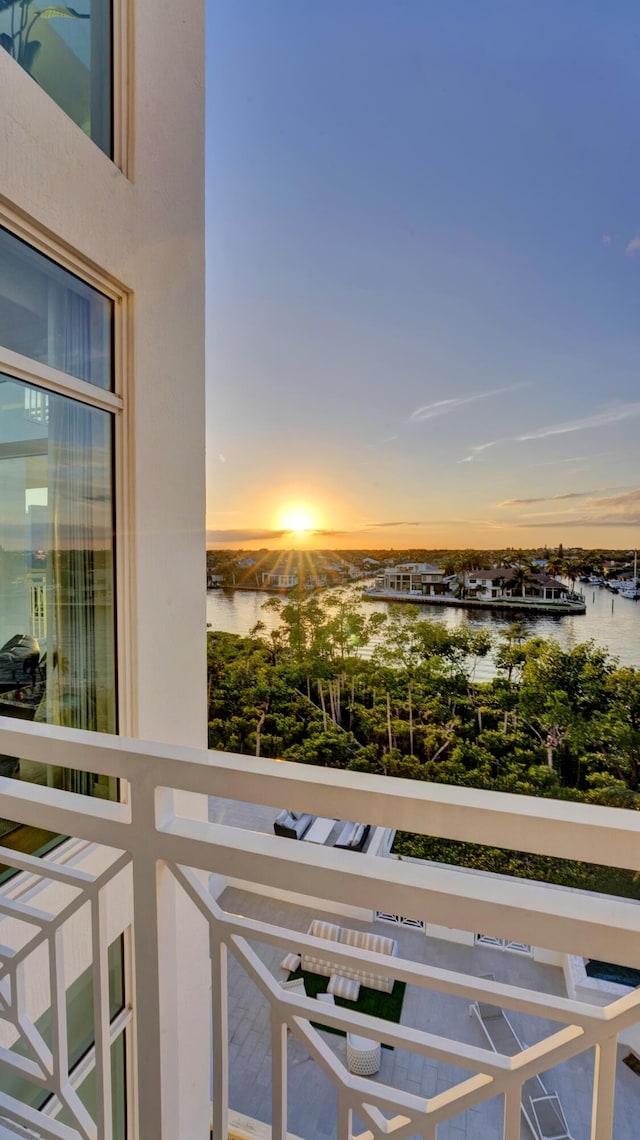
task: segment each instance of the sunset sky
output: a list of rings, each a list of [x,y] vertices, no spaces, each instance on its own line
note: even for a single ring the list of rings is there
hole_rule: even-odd
[[[207,203],[208,315],[208,545],[353,547],[557,545],[640,546],[640,151],[637,144],[640,17],[637,0],[382,0],[208,0]]]

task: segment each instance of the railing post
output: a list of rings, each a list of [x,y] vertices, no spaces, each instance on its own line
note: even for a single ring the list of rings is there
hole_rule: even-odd
[[[170,1089],[163,1084],[160,1013],[160,982],[158,932],[158,906],[155,858],[152,851],[147,855],[136,854],[133,860],[134,930],[135,1028],[136,1048],[137,1101],[138,1137],[142,1140],[146,1137],[154,1137],[158,1140],[169,1140],[169,1131],[163,1131],[164,1108]]]
[[[614,1036],[595,1046],[592,1114],[591,1133],[591,1140],[611,1140],[613,1128],[617,1051],[617,1036]]]
[[[338,1140],[352,1140],[353,1132],[352,1111],[348,1100],[343,1091],[338,1088],[337,1119],[337,1132]]]
[[[132,827],[138,838],[132,856],[133,867],[136,1042],[139,1140],[208,1140],[210,1124],[209,1067],[210,1025],[208,945],[205,924],[179,887],[168,866],[158,860],[154,780],[140,773],[134,773],[131,782]],[[165,813],[174,810],[176,793],[163,791]]]
[[[214,1140],[227,1140],[228,1128],[228,1090],[229,1086],[228,1015],[227,945],[211,930],[212,1015],[213,1021],[212,1027],[213,1103],[213,1132]]]
[[[504,1140],[520,1140],[521,1134],[521,1085],[515,1084],[504,1094],[504,1125],[503,1130]]]
[[[271,1015],[272,1090],[272,1121],[271,1130],[272,1140],[287,1140],[288,1125],[287,1120],[287,1088],[288,1084],[287,1061],[287,1025],[280,1020],[280,1015],[277,1008],[272,1008]]]

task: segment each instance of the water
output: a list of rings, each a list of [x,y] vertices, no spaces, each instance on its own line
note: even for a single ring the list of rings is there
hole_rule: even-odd
[[[620,597],[601,587],[584,586],[578,587],[585,592],[587,611],[585,615],[514,615],[510,613],[479,611],[425,605],[413,606],[422,618],[440,622],[451,629],[467,626],[473,629],[487,628],[496,638],[517,616],[522,622],[528,635],[555,639],[565,649],[570,649],[580,642],[592,639],[622,664],[640,668],[640,603]],[[268,632],[279,624],[277,614],[261,608],[268,596],[261,592],[212,590],[207,592],[207,620],[213,629],[245,635],[257,621],[263,621]],[[490,656],[477,664],[476,675],[479,680],[489,679],[494,673]],[[389,612],[389,603],[362,601],[364,612]],[[356,600],[360,595],[359,587],[351,586],[345,589]]]

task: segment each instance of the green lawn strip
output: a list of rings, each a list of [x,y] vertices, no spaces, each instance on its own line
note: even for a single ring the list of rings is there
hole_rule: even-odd
[[[406,987],[406,982],[395,981],[392,992],[388,993],[361,986],[357,1002],[335,997],[336,1005],[398,1024],[400,1020]],[[289,981],[303,979],[307,996],[317,998],[318,994],[326,992],[329,981],[328,977],[299,969],[289,975]],[[336,1027],[310,1022],[314,1027],[343,1036],[347,1036],[344,1031]],[[394,1048],[383,1043],[383,1048]]]

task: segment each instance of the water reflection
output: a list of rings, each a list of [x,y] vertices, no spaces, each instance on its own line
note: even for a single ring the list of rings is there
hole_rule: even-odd
[[[584,587],[587,609],[584,615],[518,615],[529,637],[537,636],[556,639],[563,649],[570,649],[580,642],[592,639],[623,664],[640,668],[640,603],[622,598],[601,587]],[[213,629],[244,635],[259,621],[263,622],[268,632],[279,624],[277,613],[261,608],[269,596],[261,592],[212,590],[207,592],[207,620]],[[514,615],[498,611],[489,612],[421,605],[416,607],[421,618],[443,623],[447,628],[455,629],[466,625],[474,629],[486,628],[496,637],[514,620]],[[478,680],[488,679],[494,671],[491,657],[479,663],[476,673]],[[365,612],[389,612],[389,603],[362,601]],[[361,587],[349,586],[344,588],[346,594],[355,601],[361,596]],[[363,653],[368,657],[373,650],[371,645]]]

